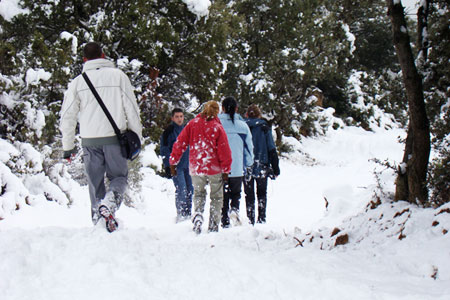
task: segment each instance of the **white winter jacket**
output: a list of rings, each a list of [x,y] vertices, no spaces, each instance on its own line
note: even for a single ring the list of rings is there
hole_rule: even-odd
[[[74,148],[75,131],[77,122],[80,124],[80,135],[83,140],[93,140],[100,138],[114,137],[115,135],[113,128],[92,92],[89,88],[83,77],[79,75],[70,83],[64,97],[61,113],[60,129],[62,133],[62,142],[64,151],[68,151]],[[114,63],[102,58],[87,61],[83,66],[83,70],[88,76],[109,111],[117,126],[122,131],[127,129],[134,130],[142,140],[142,127],[140,119],[140,114],[133,88],[127,75],[120,70],[114,67]]]

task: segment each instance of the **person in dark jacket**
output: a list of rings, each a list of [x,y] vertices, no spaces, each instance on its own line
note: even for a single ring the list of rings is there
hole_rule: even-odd
[[[172,177],[176,190],[176,201],[175,201],[177,213],[176,222],[178,222],[190,219],[191,215],[193,189],[192,180],[189,171],[189,148],[182,156],[177,166],[177,175]],[[161,137],[160,145],[160,154],[163,158],[166,176],[169,178],[171,177],[169,158],[172,151],[173,145],[184,127],[184,115],[183,110],[179,108],[173,109],[171,118],[172,122],[164,131]]]
[[[257,223],[266,223],[267,188],[267,177],[274,179],[280,174],[279,161],[272,135],[271,129],[269,125],[262,117],[261,112],[257,105],[253,104],[249,106],[246,115],[248,119],[246,119],[247,124],[251,130],[254,149],[254,162],[253,166],[247,169],[244,184],[244,188],[248,219],[253,226],[255,222],[255,191],[254,186],[256,181],[258,208],[258,214]]]

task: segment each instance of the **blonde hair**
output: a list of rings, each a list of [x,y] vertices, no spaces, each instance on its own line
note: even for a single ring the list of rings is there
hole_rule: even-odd
[[[248,107],[247,112],[247,116],[250,118],[261,118],[262,116],[261,112],[259,108],[256,104],[252,104]]]
[[[215,118],[219,113],[220,107],[219,109],[219,104],[215,101],[207,101],[209,102],[205,103],[202,113],[201,112],[202,116],[208,120]]]

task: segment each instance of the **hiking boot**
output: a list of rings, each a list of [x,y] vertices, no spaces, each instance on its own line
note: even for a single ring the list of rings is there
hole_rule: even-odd
[[[264,219],[258,219],[257,222],[259,224],[266,224],[266,220]]]
[[[203,218],[201,214],[197,214],[194,218],[192,222],[193,222],[194,226],[193,225],[193,230],[196,234],[200,234],[201,233],[201,229],[203,221]]]
[[[219,230],[219,226],[215,224],[214,225],[210,224],[208,228],[208,232],[218,232]]]
[[[108,191],[105,196],[103,200],[101,201],[101,205],[105,205],[113,212],[119,208],[123,200],[123,195],[118,192],[114,191]]]
[[[222,215],[222,217],[221,224],[222,228],[229,228],[230,226],[230,220],[228,216],[228,214],[224,214],[226,215]]]
[[[110,233],[114,231],[118,228],[118,224],[113,215],[110,211],[108,207],[104,205],[101,205],[99,208],[99,215],[104,218],[107,231],[110,232]]]
[[[230,224],[229,223],[225,224],[223,222],[221,226],[223,226],[221,227],[225,229],[230,228]]]
[[[239,211],[236,209],[232,208],[229,213],[229,217],[233,225],[233,227],[237,226],[241,226],[242,224],[242,223],[239,216]]]

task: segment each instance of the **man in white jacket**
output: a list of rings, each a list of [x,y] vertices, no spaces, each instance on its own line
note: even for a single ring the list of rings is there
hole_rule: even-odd
[[[105,218],[107,231],[113,232],[118,225],[114,218],[114,214],[120,205],[127,186],[128,168],[126,158],[122,156],[118,140],[112,126],[83,77],[79,74],[69,85],[65,94],[61,112],[60,129],[62,133],[62,141],[64,153],[64,158],[69,159],[74,152],[75,146],[74,142],[77,122],[79,125],[80,135],[82,140],[83,156],[89,187],[91,206],[92,220],[95,225],[101,217]],[[122,131],[129,129],[135,132],[142,140],[142,128],[139,109],[130,81],[126,74],[116,68],[112,62],[106,60],[99,43],[91,42],[84,47],[84,63],[83,70],[88,76],[104,103],[118,127]],[[105,175],[109,180],[109,190],[106,191],[104,179]]]

